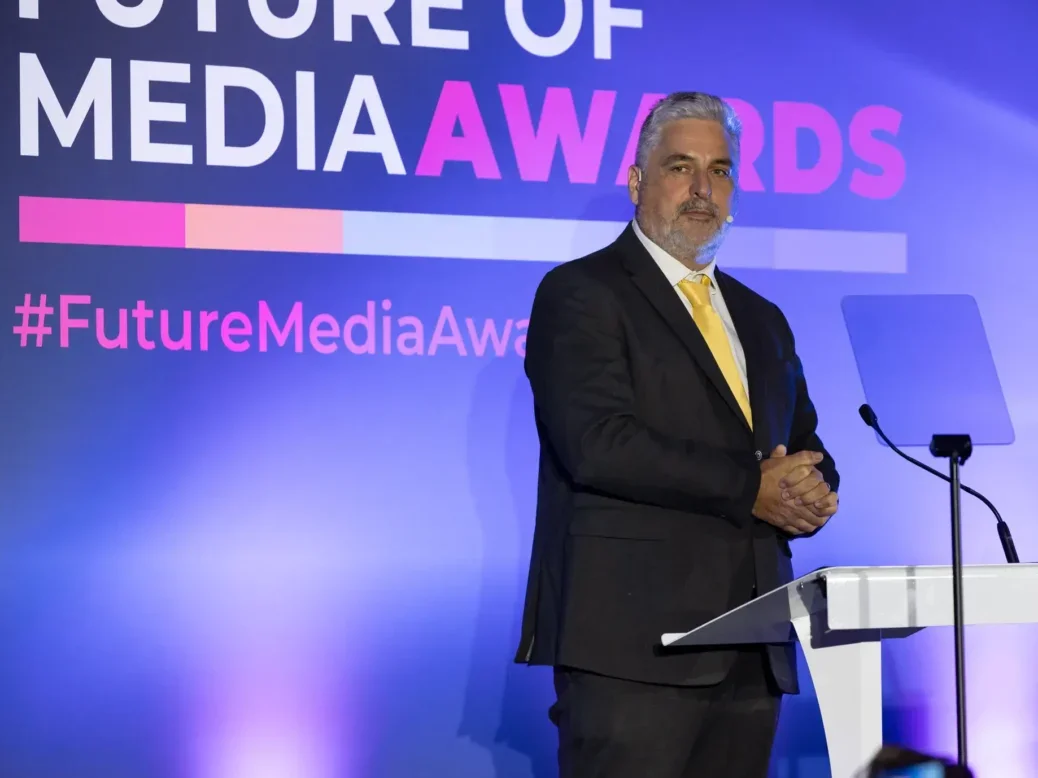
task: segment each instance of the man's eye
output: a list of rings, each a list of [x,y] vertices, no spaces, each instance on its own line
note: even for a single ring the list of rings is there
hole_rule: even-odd
[[[715,169],[715,173],[723,177],[727,178],[731,176],[731,171],[728,169]]]

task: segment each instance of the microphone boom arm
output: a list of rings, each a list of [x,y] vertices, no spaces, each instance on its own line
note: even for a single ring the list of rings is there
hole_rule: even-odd
[[[965,492],[976,498],[989,508],[996,518],[999,537],[1007,562],[1012,564],[1019,563],[1019,558],[1008,526],[1002,518],[995,506],[984,496],[966,485],[960,484],[960,488]],[[917,460],[906,454],[893,444],[880,427],[876,415],[871,407],[866,404],[859,407],[859,413],[866,425],[873,429],[890,448],[899,456],[935,476],[947,482],[951,481],[949,476]]]

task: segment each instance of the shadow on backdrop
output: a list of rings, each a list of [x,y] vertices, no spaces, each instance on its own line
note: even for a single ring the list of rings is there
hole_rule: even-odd
[[[546,714],[553,697],[550,671],[512,663],[517,646],[536,502],[537,446],[530,392],[519,359],[491,361],[477,376],[469,419],[468,458],[469,478],[482,533],[482,562],[481,585],[460,736],[467,737],[491,753],[496,778],[550,778],[556,774],[555,733]]]

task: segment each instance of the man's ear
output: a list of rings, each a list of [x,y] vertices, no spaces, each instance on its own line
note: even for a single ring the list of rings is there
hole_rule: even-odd
[[[628,173],[628,186],[629,198],[633,204],[638,205],[639,201],[639,190],[642,177],[642,172],[637,166],[632,164],[629,168]]]

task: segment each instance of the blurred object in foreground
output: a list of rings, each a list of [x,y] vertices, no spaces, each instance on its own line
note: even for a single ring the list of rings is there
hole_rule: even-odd
[[[973,773],[967,768],[950,763],[933,756],[924,754],[897,746],[886,746],[879,750],[868,766],[859,774],[859,778],[973,778]]]

